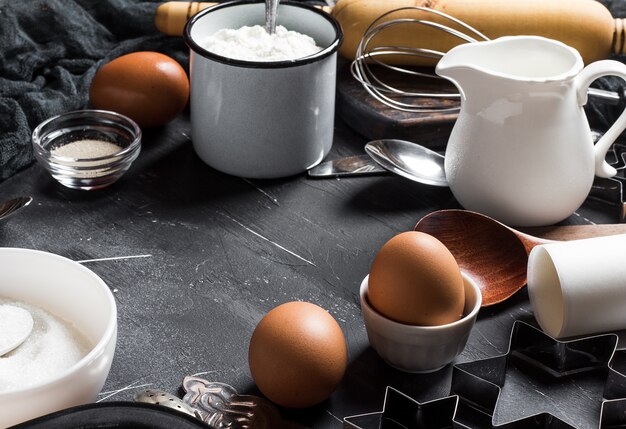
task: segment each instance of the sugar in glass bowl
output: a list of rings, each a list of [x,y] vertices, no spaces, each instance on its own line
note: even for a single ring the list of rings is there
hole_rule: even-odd
[[[138,125],[128,117],[114,112],[101,110],[80,110],[66,113],[53,117],[39,124],[32,134],[32,142],[35,157],[60,184],[73,189],[91,190],[107,187],[119,179],[127,170],[140,153],[142,132]]]

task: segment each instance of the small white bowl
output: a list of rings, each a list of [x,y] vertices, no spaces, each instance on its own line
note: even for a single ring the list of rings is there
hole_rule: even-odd
[[[73,406],[93,402],[102,388],[111,366],[117,337],[117,311],[113,295],[105,283],[93,272],[80,264],[60,256],[41,251],[12,248],[0,248],[0,297],[18,301],[41,308],[73,325],[93,346],[86,356],[71,367],[48,380],[17,390],[0,391],[0,428],[11,426],[49,413]]]
[[[364,278],[360,288],[360,302],[367,333],[370,344],[383,359],[390,365],[402,371],[416,373],[425,373],[437,371],[453,361],[463,350],[466,344],[480,308],[482,300],[480,289],[468,276],[462,273],[465,286],[465,301],[464,316],[459,320],[449,324],[436,326],[422,326],[402,324],[383,316],[372,308],[367,300],[368,280],[369,275]]]

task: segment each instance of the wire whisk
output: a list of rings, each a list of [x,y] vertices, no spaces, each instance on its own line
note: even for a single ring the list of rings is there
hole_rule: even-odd
[[[382,58],[392,56],[409,56],[435,60],[439,60],[445,53],[424,47],[402,46],[378,46],[370,48],[373,39],[382,32],[399,25],[417,25],[426,26],[446,33],[465,42],[471,43],[490,40],[489,38],[468,24],[445,13],[425,7],[414,6],[395,9],[382,15],[372,22],[358,44],[355,59],[351,64],[350,70],[353,77],[360,82],[368,93],[383,104],[394,109],[407,112],[425,113],[436,112],[455,112],[459,110],[460,103],[448,103],[427,107],[414,100],[424,98],[454,100],[460,101],[460,93],[447,91],[428,92],[414,92],[399,88],[381,78],[373,65],[379,66],[378,72],[384,69],[411,76],[432,79],[443,79],[434,73],[387,63]],[[405,10],[414,10],[433,14],[461,27],[465,31],[460,31],[446,25],[424,19],[404,18],[394,19],[382,22],[388,16]]]
[[[426,72],[387,63],[379,58],[394,56],[408,56],[437,61],[446,53],[423,47],[401,46],[377,46],[370,48],[370,45],[377,35],[399,25],[421,25],[446,33],[464,42],[471,43],[490,40],[489,38],[468,24],[446,13],[425,7],[414,6],[394,9],[378,17],[368,28],[358,44],[355,59],[351,64],[350,70],[353,77],[362,84],[366,91],[378,101],[389,107],[400,111],[418,113],[451,113],[458,112],[460,108],[460,93],[448,91],[426,92],[407,91],[391,84],[380,77],[381,71],[386,70],[405,75],[436,80],[445,80],[435,74],[433,70]],[[608,105],[620,105],[626,98],[626,89],[622,88],[619,93],[596,88],[589,88],[587,93],[589,97]],[[383,21],[388,16],[405,10],[413,10],[431,14],[460,27],[463,31],[457,30],[449,26],[425,19],[401,18]],[[425,103],[425,99],[436,100],[445,100],[439,104]],[[377,71],[372,65],[378,66]]]

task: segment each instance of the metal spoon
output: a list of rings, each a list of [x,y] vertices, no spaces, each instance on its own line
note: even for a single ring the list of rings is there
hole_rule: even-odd
[[[22,208],[28,206],[32,201],[32,197],[17,197],[5,201],[0,203],[0,220],[6,219]]]
[[[367,153],[374,161],[387,170],[398,175],[417,182],[434,186],[447,187],[448,183],[445,176],[444,165],[444,156],[438,153],[420,145],[406,141],[393,139],[386,139],[372,141],[366,144],[365,149]]]
[[[8,304],[0,305],[0,357],[10,352],[18,347],[28,338],[32,331],[34,323],[31,313],[23,308]]]
[[[276,27],[277,11],[279,3],[279,0],[265,0],[265,28],[267,33],[271,35],[275,33]]]
[[[482,307],[489,306],[506,300],[526,285],[528,257],[529,253],[535,246],[557,240],[571,240],[621,234],[626,233],[626,224],[604,225],[579,225],[524,228],[523,232],[509,227],[485,215],[465,210],[439,210],[424,216],[416,225],[414,229],[435,236],[447,247],[454,256],[460,268],[477,283],[482,293]]]

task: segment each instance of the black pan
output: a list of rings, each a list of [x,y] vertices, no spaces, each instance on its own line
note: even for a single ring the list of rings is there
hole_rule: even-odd
[[[100,429],[114,429],[206,429],[210,427],[188,415],[156,405],[151,404],[128,402],[106,402],[108,403],[89,404],[66,409],[19,424],[9,429]]]

